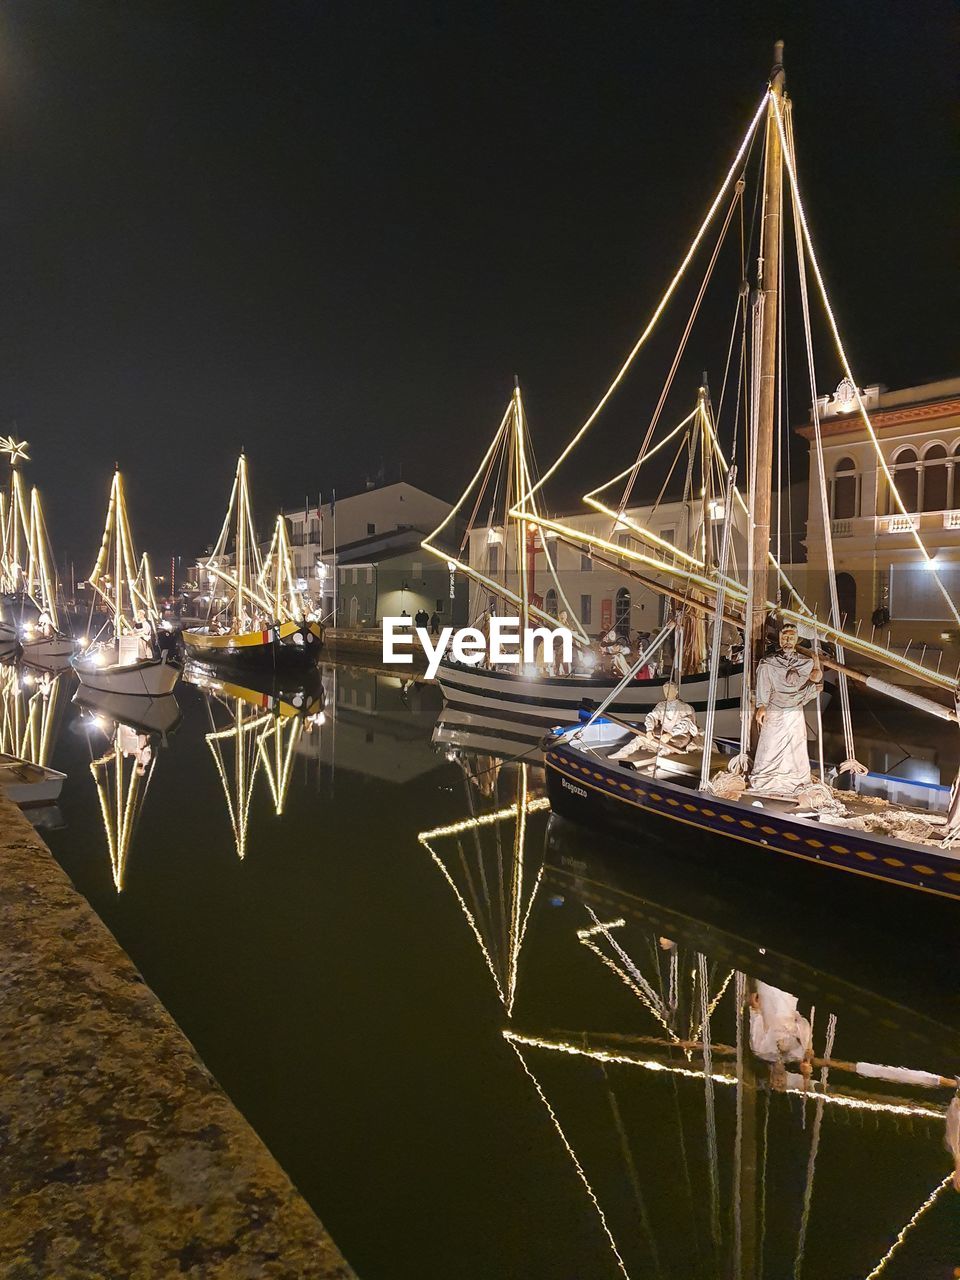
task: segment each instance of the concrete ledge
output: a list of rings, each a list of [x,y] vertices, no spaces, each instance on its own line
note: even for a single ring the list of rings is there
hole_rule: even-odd
[[[77,892],[19,810],[0,795],[0,1274],[9,1280],[190,1277],[212,1280],[269,1277],[350,1280],[354,1275],[315,1215],[201,1062],[198,1055],[84,898]]]

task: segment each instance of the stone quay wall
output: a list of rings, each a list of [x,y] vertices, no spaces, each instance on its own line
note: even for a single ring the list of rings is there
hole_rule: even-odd
[[[310,1208],[205,1067],[200,1058],[109,931],[67,877],[21,812],[0,794],[0,1274],[8,1280],[117,1278],[151,1280],[174,1276],[208,1280],[355,1280],[354,1274]]]

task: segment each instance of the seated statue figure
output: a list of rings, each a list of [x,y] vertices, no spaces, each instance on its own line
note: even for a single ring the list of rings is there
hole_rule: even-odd
[[[610,760],[629,760],[643,750],[666,754],[686,751],[701,734],[693,707],[680,699],[678,686],[669,680],[662,688],[663,697],[645,717],[643,733],[633,735],[627,743],[610,756]]]

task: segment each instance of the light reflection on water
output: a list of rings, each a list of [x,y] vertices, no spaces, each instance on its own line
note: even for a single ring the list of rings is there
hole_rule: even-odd
[[[951,1093],[867,1080],[841,1066],[814,1068],[812,1087],[753,1052],[747,1001],[756,987],[795,997],[819,1058],[831,1040],[831,1061],[893,1063],[952,1076],[960,1067],[960,1007],[944,915],[907,896],[888,909],[877,898],[818,886],[806,898],[763,885],[691,882],[682,867],[682,834],[654,834],[643,851],[625,850],[550,819],[534,754],[502,763],[489,731],[470,739],[446,724],[432,741],[440,703],[434,690],[368,671],[326,666],[309,690],[258,691],[220,680],[178,688],[182,724],[165,708],[77,707],[67,678],[41,698],[6,677],[3,732],[23,735],[32,715],[35,741],[68,776],[59,804],[64,826],[45,833],[52,848],[318,1212],[364,1280],[380,1277],[830,1277],[944,1275],[955,1263],[959,1196],[941,1184],[952,1166],[943,1148],[943,1113]],[[870,765],[884,768],[913,729],[906,719],[877,733]],[[927,742],[911,752],[920,770],[953,769],[952,744]],[[514,737],[507,756],[526,750]]]

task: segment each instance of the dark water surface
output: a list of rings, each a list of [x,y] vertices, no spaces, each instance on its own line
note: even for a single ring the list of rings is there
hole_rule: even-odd
[[[758,980],[798,996],[819,1054],[830,1031],[836,1058],[898,1064],[953,1075],[960,1067],[956,929],[912,894],[902,903],[903,930],[870,934],[871,897],[834,899],[833,878],[802,893],[786,880],[782,894],[691,881],[683,869],[683,828],[629,851],[548,819],[541,769],[463,750],[453,759],[430,743],[440,701],[431,687],[403,691],[396,680],[368,672],[326,668],[324,717],[278,716],[248,700],[180,685],[181,724],[167,739],[126,732],[116,753],[116,721],[65,705],[49,761],[69,774],[60,802],[64,827],[43,832],[55,855],[124,946],[224,1086],[321,1217],[363,1280],[618,1277],[804,1276],[814,1280],[949,1276],[960,1262],[960,1196],[946,1186],[884,1256],[953,1167],[942,1146],[949,1091],[886,1085],[832,1070],[829,1103],[771,1087],[770,1065],[754,1057],[737,1004]]]

